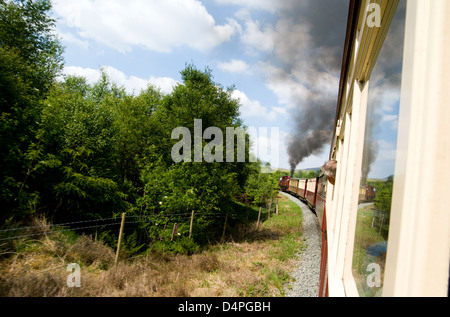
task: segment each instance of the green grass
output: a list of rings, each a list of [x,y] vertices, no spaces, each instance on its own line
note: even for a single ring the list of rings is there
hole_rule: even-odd
[[[373,288],[368,287],[366,281],[367,277],[371,272],[367,272],[367,268],[370,263],[376,263],[380,265],[381,271],[381,281],[383,280],[383,276],[385,264],[385,254],[376,257],[367,253],[367,248],[372,245],[385,240],[382,230],[380,234],[379,226],[377,226],[377,218],[372,228],[372,224],[376,210],[373,206],[368,206],[358,210],[354,249],[353,254],[353,262],[352,267],[353,271],[353,275],[355,279],[360,296],[380,296],[380,288],[373,287]]]

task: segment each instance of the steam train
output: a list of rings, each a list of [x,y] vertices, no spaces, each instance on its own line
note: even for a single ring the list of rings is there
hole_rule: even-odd
[[[307,204],[315,212],[318,197],[325,199],[324,192],[326,189],[326,177],[322,174],[318,177],[306,179],[294,178],[287,176],[283,176],[279,181],[279,186],[282,191],[289,193],[294,196],[298,198]]]
[[[323,217],[325,213],[326,200],[327,180],[325,174],[321,173],[318,177],[305,179],[295,178],[288,176],[284,176],[279,179],[279,186],[281,191],[288,193],[298,198],[309,206],[309,208],[317,215],[321,228],[323,225]],[[374,187],[369,185],[364,186],[360,186],[359,195],[359,202],[371,202],[374,200],[376,191]]]
[[[279,183],[280,190],[284,192],[288,193],[298,198],[309,206],[309,207],[317,216],[319,220],[320,226],[322,227],[322,222],[323,216],[325,212],[326,192],[327,178],[322,172],[318,177],[305,179],[295,178],[288,176],[284,176],[280,178]]]

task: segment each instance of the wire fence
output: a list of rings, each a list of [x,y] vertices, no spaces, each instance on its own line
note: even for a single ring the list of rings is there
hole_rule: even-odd
[[[120,231],[121,217],[113,217],[109,218],[84,220],[54,224],[44,224],[32,226],[0,229],[0,241],[7,241],[35,237],[52,234],[71,231],[78,231],[82,230],[86,231],[90,229],[103,230],[106,228],[111,231]],[[128,225],[146,225],[153,223],[157,225],[161,222],[165,224],[181,222],[191,219],[194,213],[180,213],[152,215],[126,215],[125,227],[131,228]],[[201,213],[200,216],[205,220],[211,220],[219,218],[227,219],[227,217],[236,218],[243,217],[239,214],[228,213]],[[271,207],[267,204],[261,208],[264,214],[270,213]]]

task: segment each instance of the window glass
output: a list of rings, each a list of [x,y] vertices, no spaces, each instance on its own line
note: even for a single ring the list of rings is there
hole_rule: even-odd
[[[352,270],[360,296],[381,296],[382,290],[388,238],[394,172],[397,141],[397,131],[401,82],[403,50],[406,0],[400,2],[370,79],[361,176],[354,249],[353,254]]]

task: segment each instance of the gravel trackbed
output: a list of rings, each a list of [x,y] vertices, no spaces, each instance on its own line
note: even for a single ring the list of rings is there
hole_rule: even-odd
[[[309,207],[298,199],[288,194],[282,192],[280,193],[293,201],[302,208],[303,213],[303,227],[304,249],[299,253],[298,258],[297,266],[291,274],[295,281],[285,286],[286,293],[286,297],[318,297],[319,289],[320,266],[321,248],[321,232],[318,220],[316,216],[309,208]]]

